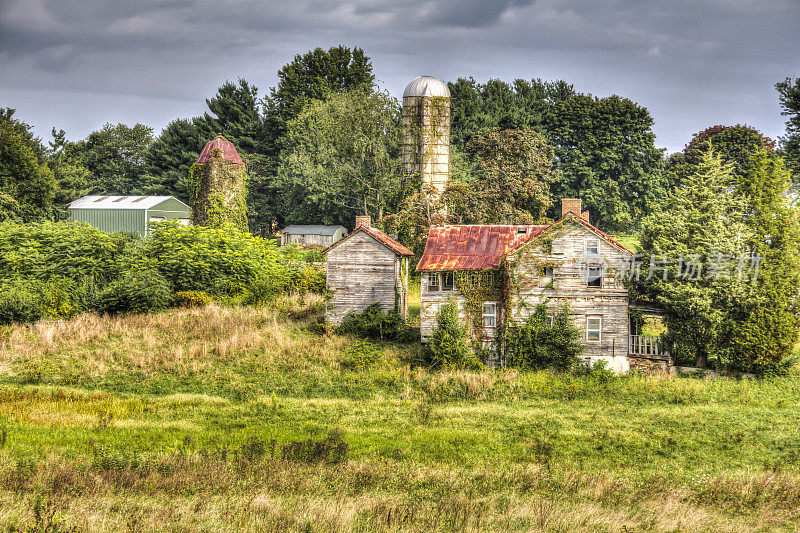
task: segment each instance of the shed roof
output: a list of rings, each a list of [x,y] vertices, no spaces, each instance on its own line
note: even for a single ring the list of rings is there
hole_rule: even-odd
[[[430,228],[425,250],[417,269],[421,271],[456,270],[468,270],[496,268],[505,255],[534,236],[542,232],[548,226],[524,225],[449,225]]]
[[[333,244],[324,250],[323,253],[327,253],[332,249],[343,244],[352,236],[358,232],[362,231],[366,233],[377,240],[382,244],[399,255],[406,256],[414,256],[413,252],[381,231],[371,227],[359,226],[349,234],[347,236]]]
[[[332,236],[341,229],[346,230],[345,226],[339,225],[291,225],[286,227],[282,230],[284,234],[297,235],[303,234],[304,235],[317,235]]]
[[[111,196],[89,195],[73,201],[67,209],[112,209],[143,210],[150,209],[168,200],[172,199],[182,204],[188,210],[190,210],[189,206],[171,196]]]

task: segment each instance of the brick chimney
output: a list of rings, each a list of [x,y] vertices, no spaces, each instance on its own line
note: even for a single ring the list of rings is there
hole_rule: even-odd
[[[355,225],[356,229],[360,227],[369,228],[371,227],[371,220],[370,216],[356,216],[356,220]]]
[[[582,208],[582,202],[580,198],[562,198],[562,217],[569,212],[573,213],[577,216],[581,217],[582,215],[581,206]]]
[[[581,218],[585,220],[587,223],[591,223],[590,220],[590,214],[588,210],[586,210],[581,214]]]

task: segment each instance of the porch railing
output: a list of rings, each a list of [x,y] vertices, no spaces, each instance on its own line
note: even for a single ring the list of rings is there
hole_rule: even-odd
[[[667,354],[663,342],[659,336],[639,335],[630,335],[629,354],[636,355],[654,357],[665,357]]]

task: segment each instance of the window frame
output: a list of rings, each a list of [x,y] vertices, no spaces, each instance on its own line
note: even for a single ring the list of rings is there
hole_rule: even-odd
[[[483,302],[482,311],[482,323],[483,328],[497,328],[497,302],[491,301],[493,302]],[[487,309],[486,309],[488,305],[491,305],[493,309],[493,312],[487,313]],[[491,318],[492,325],[487,325],[487,318]]]
[[[598,343],[602,342],[602,325],[603,319],[602,315],[586,315],[586,343]],[[590,320],[597,320],[598,324],[597,328],[590,328]],[[597,332],[597,338],[595,339],[590,338],[590,332]]]
[[[587,266],[587,273],[586,286],[592,288],[603,288],[604,269],[602,264],[591,264]],[[599,275],[595,278],[590,277],[593,270],[599,271]]]
[[[599,239],[585,239],[585,253],[588,255],[599,255]],[[591,245],[594,249],[594,253],[590,251],[590,243],[594,243]]]
[[[431,292],[437,292],[441,291],[441,281],[439,273],[428,273],[427,284],[427,290]],[[431,280],[435,280],[435,284],[431,284]]]
[[[452,291],[456,290],[455,279],[455,274],[452,272],[443,272],[441,281],[440,290],[443,291]],[[451,281],[449,287],[447,284],[448,279]]]

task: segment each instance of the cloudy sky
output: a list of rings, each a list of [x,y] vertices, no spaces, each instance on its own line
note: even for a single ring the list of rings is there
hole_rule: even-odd
[[[785,131],[773,84],[789,76],[800,76],[800,0],[471,0],[355,0],[347,2],[316,0],[271,1],[203,0],[0,0],[0,107],[16,108],[18,117],[34,126],[38,135],[47,136],[52,126],[65,129],[70,139],[79,139],[108,122],[145,123],[158,131],[172,119],[202,114],[205,101],[225,79],[246,78],[264,92],[277,81],[276,71],[298,53],[339,44],[362,47],[371,59],[380,85],[399,98],[406,83],[418,74],[431,74],[448,81],[472,75],[476,80],[525,78],[566,79],[581,91],[600,96],[619,94],[647,107],[654,118],[658,145],[673,151],[681,149],[693,133],[713,124],[746,123],[775,138]]]

